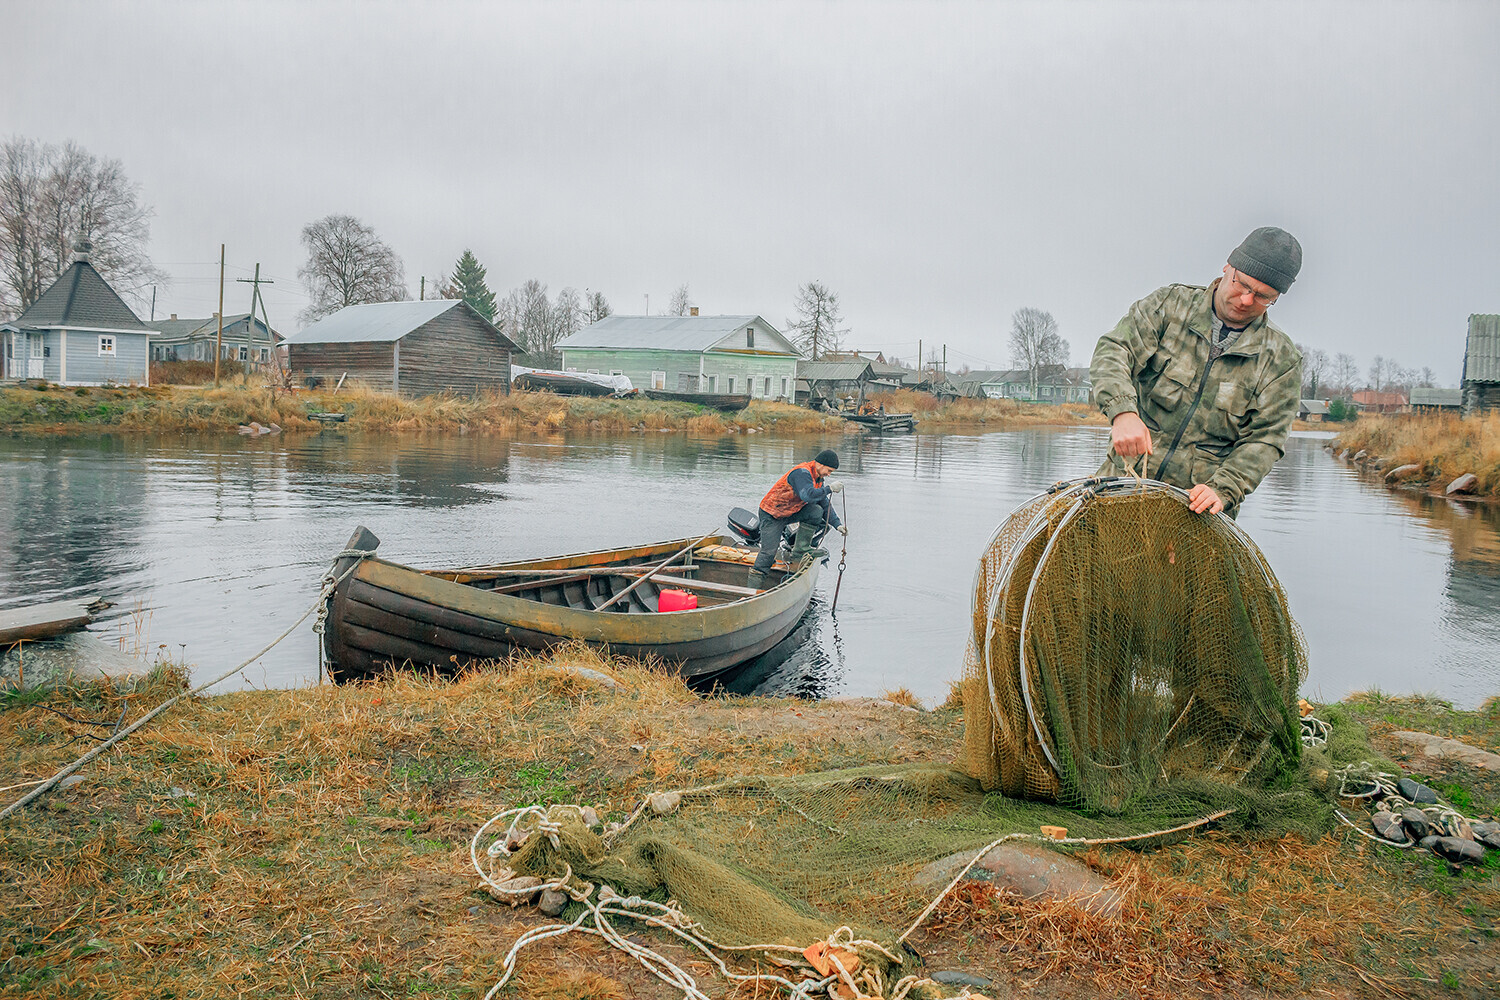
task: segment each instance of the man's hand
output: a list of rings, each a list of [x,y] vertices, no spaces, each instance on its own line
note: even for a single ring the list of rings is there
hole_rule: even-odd
[[[1118,414],[1112,421],[1111,441],[1115,453],[1124,458],[1153,453],[1151,433],[1137,413],[1128,411]]]
[[[848,533],[847,526],[840,524],[836,529],[842,536],[847,537]]]
[[[1224,509],[1224,502],[1214,489],[1204,484],[1200,484],[1193,487],[1189,493],[1190,509],[1196,513],[1221,513]]]
[[[843,491],[843,484],[839,481],[830,479],[825,481],[826,488],[833,494],[839,493]]]

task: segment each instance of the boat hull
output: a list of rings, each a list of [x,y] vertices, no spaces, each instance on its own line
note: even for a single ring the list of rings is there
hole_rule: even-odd
[[[654,658],[687,679],[700,680],[729,670],[768,651],[791,632],[809,605],[820,565],[817,561],[800,568],[783,567],[781,583],[762,593],[692,610],[658,613],[636,600],[634,612],[599,610],[578,606],[599,598],[576,584],[566,605],[475,588],[475,581],[530,570],[554,574],[572,570],[585,573],[619,565],[647,569],[694,541],[683,539],[651,545],[489,567],[480,572],[416,570],[377,558],[341,559],[334,566],[335,577],[353,569],[333,593],[324,632],[324,652],[334,679],[358,679],[403,666],[453,671],[475,661],[505,659],[519,652],[543,652],[564,642],[581,642],[598,649],[638,659]],[[365,544],[351,538],[350,549],[374,549],[374,536],[363,530]],[[733,577],[736,568],[716,563],[719,575]]]
[[[652,389],[642,391],[644,395],[653,400],[686,402],[710,407],[726,412],[736,412],[747,408],[752,398],[748,395],[738,395],[707,393],[679,392]]]

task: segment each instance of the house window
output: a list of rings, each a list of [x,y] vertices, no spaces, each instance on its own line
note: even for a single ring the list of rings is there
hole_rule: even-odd
[[[652,388],[656,390],[665,390],[667,374],[665,371],[651,371]]]
[[[598,375],[600,370],[596,369],[587,369],[586,373],[589,374]]]
[[[112,357],[116,356],[116,342],[114,336],[104,335],[98,336],[98,355],[102,357]]]
[[[727,380],[727,393],[731,395],[735,394],[736,384],[736,376],[729,376]]]
[[[764,377],[763,396],[770,397],[771,393],[771,377]]]
[[[610,376],[620,376],[624,374],[622,370],[615,369],[610,371]]]
[[[747,329],[747,349],[753,349],[755,346],[755,332],[753,327]]]
[[[262,362],[269,360],[269,348],[259,348],[259,358]]]
[[[782,398],[788,398],[789,392],[789,377],[782,377],[780,381],[780,394]]]
[[[719,386],[719,376],[716,374],[707,375],[708,383],[708,392],[717,394]]]

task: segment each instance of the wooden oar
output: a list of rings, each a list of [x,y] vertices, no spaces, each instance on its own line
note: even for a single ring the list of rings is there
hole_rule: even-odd
[[[689,553],[700,544],[709,539],[717,536],[720,532],[716,531],[699,538],[674,554],[642,576],[627,588],[599,606],[596,610],[603,611],[627,597],[659,572],[681,557]]]

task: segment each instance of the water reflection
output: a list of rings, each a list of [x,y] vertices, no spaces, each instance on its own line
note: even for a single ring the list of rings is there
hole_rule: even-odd
[[[487,437],[370,437],[332,433],[292,438],[0,438],[0,606],[93,593],[118,602],[121,614],[140,604],[151,643],[182,644],[203,677],[222,671],[292,622],[311,602],[330,557],[359,523],[376,531],[385,557],[419,567],[454,566],[681,537],[716,529],[732,506],[754,507],[776,477],[826,445],[840,449],[850,557],[835,623],[826,612],[836,577],[831,564],[798,638],[734,682],[735,690],[874,695],[905,686],[929,704],[941,701],[962,663],[973,563],[994,529],[1018,503],[1054,482],[1093,472],[1106,445],[1103,428],[1037,429],[1006,433],[795,440],[748,434],[709,438],[656,434],[517,442]],[[1327,698],[1374,685],[1393,692],[1434,689],[1463,705],[1500,691],[1494,656],[1500,645],[1500,512],[1388,491],[1330,459],[1315,437],[1298,437],[1240,518],[1276,567],[1313,652],[1309,691]],[[317,676],[316,644],[303,629],[250,670],[241,684],[281,686],[307,683]]]

